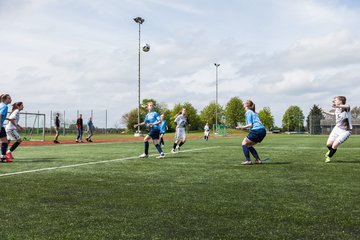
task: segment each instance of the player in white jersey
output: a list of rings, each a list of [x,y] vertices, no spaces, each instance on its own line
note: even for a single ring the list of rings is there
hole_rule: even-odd
[[[176,124],[176,128],[175,141],[172,149],[171,152],[174,153],[176,152],[176,149],[180,150],[180,148],[186,141],[186,125],[189,124],[189,120],[187,115],[186,112],[186,108],[183,108],[182,111],[177,114],[174,121]]]
[[[335,112],[330,112],[322,111],[323,113],[328,115],[335,116],[336,120],[336,124],[331,132],[327,141],[327,147],[329,150],[325,155],[325,162],[328,163],[331,161],[331,157],[335,154],[339,145],[343,143],[350,137],[352,128],[351,119],[352,118],[349,105],[346,105],[346,97],[342,96],[338,96],[333,99],[332,103],[332,107],[335,108]]]
[[[208,141],[210,132],[210,128],[207,122],[206,125],[204,127],[204,137],[205,141]]]
[[[20,113],[24,108],[24,106],[22,102],[17,102],[12,105],[12,112],[11,112],[9,117],[8,118],[8,122],[5,128],[7,136],[8,142],[9,145],[11,141],[16,141],[6,153],[6,157],[9,159],[14,159],[12,153],[21,144],[22,140],[18,132],[18,130],[23,130],[23,128],[18,124],[20,117]]]

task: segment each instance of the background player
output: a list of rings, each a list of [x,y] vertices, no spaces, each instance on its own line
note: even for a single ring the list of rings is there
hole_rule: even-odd
[[[161,119],[160,128],[160,145],[163,145],[164,147],[164,141],[163,137],[166,132],[168,129],[167,122],[165,118],[164,120],[164,114],[161,114],[160,119]]]
[[[78,142],[83,143],[82,139],[83,133],[83,123],[82,114],[80,114],[76,124],[78,134],[77,137],[76,142]]]
[[[60,142],[58,141],[60,126],[60,118],[59,113],[56,113],[55,118],[54,125],[55,123],[55,134],[54,141],[52,141],[56,144],[59,144]]]
[[[336,120],[336,124],[331,132],[327,141],[327,147],[329,150],[325,155],[325,162],[328,163],[331,161],[331,157],[336,153],[338,147],[343,143],[350,137],[352,128],[351,120],[352,118],[349,105],[346,105],[346,97],[342,96],[338,96],[333,99],[332,103],[332,107],[335,108],[335,112],[327,112],[322,110],[322,113],[328,115],[335,116]]]
[[[242,147],[246,160],[240,164],[251,165],[252,163],[250,159],[249,151],[254,156],[256,165],[262,163],[259,156],[257,152],[253,146],[261,142],[265,138],[266,134],[266,130],[259,118],[257,113],[255,111],[255,104],[250,100],[244,101],[244,107],[246,111],[245,115],[246,125],[244,126],[237,126],[236,129],[243,129],[241,130],[249,129],[250,133],[244,138],[242,143]]]
[[[186,125],[189,124],[189,120],[187,115],[186,114],[186,108],[183,108],[182,111],[177,114],[174,121],[176,124],[176,128],[175,141],[172,149],[171,152],[174,153],[176,152],[176,147],[180,152],[180,148],[186,141]]]
[[[204,137],[205,141],[208,141],[210,132],[210,128],[208,123],[206,123],[206,125],[204,127]]]
[[[164,152],[163,152],[159,143],[158,142],[160,134],[160,128],[159,124],[161,123],[160,115],[157,112],[153,111],[153,106],[154,106],[152,102],[148,102],[147,104],[147,108],[148,112],[146,115],[144,122],[137,124],[134,125],[134,128],[147,124],[150,128],[150,130],[147,135],[144,139],[144,153],[139,156],[141,158],[147,158],[148,156],[149,144],[149,140],[152,139],[154,144],[160,155],[156,158],[164,158],[165,156]]]
[[[86,140],[88,142],[94,142],[91,139],[92,135],[93,136],[94,129],[93,120],[92,122],[92,117],[90,117],[87,123],[87,132],[88,134]]]
[[[0,156],[1,162],[12,162],[11,160],[6,158],[6,154],[8,146],[8,141],[5,128],[4,129],[4,124],[5,120],[7,120],[8,107],[7,105],[11,103],[12,100],[9,94],[2,94],[0,98],[1,101],[0,106],[0,125],[1,129],[0,131],[1,151],[1,158]]]
[[[7,159],[14,159],[13,155],[12,154],[20,144],[21,144],[22,140],[17,130],[25,130],[18,124],[20,117],[20,113],[24,108],[23,103],[21,102],[17,102],[12,105],[12,111],[9,116],[8,119],[8,123],[7,123],[5,128],[7,136],[8,142],[9,145],[11,141],[16,141],[10,148],[7,152],[6,155]]]

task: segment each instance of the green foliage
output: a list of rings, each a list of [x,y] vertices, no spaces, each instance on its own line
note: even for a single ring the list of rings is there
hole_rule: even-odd
[[[271,130],[274,126],[274,117],[272,116],[270,107],[265,107],[259,111],[258,114],[259,117],[261,121],[265,127],[266,129]]]
[[[304,131],[304,116],[302,110],[297,106],[290,106],[286,111],[283,116],[282,123],[284,131]]]
[[[186,108],[190,124],[188,127],[189,127],[189,130],[198,130],[200,127],[200,119],[197,113],[197,110],[193,107],[191,103],[187,102],[183,103],[185,104],[179,104],[181,103],[176,104],[172,110],[171,109],[170,121],[168,124],[169,128],[173,129],[174,130],[176,126],[174,122],[175,118],[176,115],[181,112],[182,108]]]
[[[234,127],[236,126],[238,122],[244,122],[245,109],[244,109],[243,105],[243,101],[238,97],[234,97],[230,99],[226,105],[224,113],[225,118],[226,122],[226,125],[230,127]]]
[[[358,106],[356,106],[352,108],[351,111],[352,117],[355,119],[360,119],[360,107]]]
[[[223,115],[223,111],[222,107],[218,104],[217,106],[215,102],[213,102],[208,105],[204,107],[200,114],[200,118],[203,124],[207,123],[211,126],[216,123],[216,112],[217,110],[218,118],[218,124],[222,123],[221,120]]]
[[[320,108],[319,107],[319,106],[314,104],[310,111],[306,121],[307,123],[307,127],[310,134],[321,134],[322,132],[322,130],[320,124],[321,119],[323,119],[324,118]]]

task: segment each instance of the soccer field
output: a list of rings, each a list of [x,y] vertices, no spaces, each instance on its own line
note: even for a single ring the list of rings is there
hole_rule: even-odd
[[[270,135],[256,148],[263,159],[270,156],[271,160],[261,165],[244,166],[239,163],[244,159],[241,149],[242,137],[210,139],[208,143],[200,139],[190,139],[177,154],[167,154],[165,159],[156,159],[155,147],[150,145],[150,154],[155,154],[147,159],[136,158],[143,150],[143,143],[102,143],[19,147],[15,154],[15,163],[0,165],[1,201],[0,211],[2,223],[0,230],[0,239],[224,239],[360,239],[360,136],[353,136],[338,150],[331,163],[325,164],[324,159],[326,136]],[[167,140],[164,150],[170,152],[171,142]]]

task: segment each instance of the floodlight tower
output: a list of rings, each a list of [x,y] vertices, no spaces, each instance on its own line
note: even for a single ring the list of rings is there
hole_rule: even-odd
[[[216,106],[216,126],[215,133],[218,133],[218,110],[217,112],[218,108],[217,110],[218,104],[218,68],[220,65],[221,64],[214,63],[214,65],[216,68],[216,100],[215,98],[216,102],[215,100]]]
[[[141,24],[146,20],[140,17],[137,17],[133,19],[136,23],[138,23],[139,30],[139,34],[138,51],[138,113],[137,111],[138,117],[138,125],[140,122],[140,105],[141,107],[140,98],[140,77],[141,79],[140,70],[141,70],[140,65],[140,61],[141,39]],[[140,137],[141,135],[140,126],[138,126],[137,133]]]

